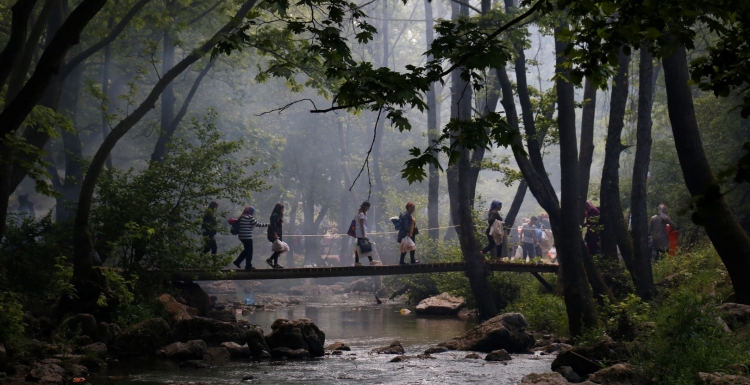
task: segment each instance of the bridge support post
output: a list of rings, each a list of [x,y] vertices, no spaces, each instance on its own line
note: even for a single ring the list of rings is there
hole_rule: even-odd
[[[537,272],[529,272],[550,292],[550,293],[554,293],[554,288]]]

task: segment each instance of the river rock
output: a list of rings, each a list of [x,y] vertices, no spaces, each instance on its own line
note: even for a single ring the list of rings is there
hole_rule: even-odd
[[[216,347],[210,347],[206,349],[206,353],[204,354],[203,359],[213,365],[223,365],[227,363],[231,360],[231,354],[227,348],[222,346]]]
[[[115,339],[121,331],[120,326],[114,323],[110,323],[100,322],[96,327],[96,329],[94,333],[95,341],[103,343],[108,345],[115,341]]]
[[[500,349],[492,352],[488,354],[485,358],[486,361],[507,361],[512,360],[512,358],[508,352],[504,349]]]
[[[721,314],[721,318],[725,321],[730,330],[741,337],[747,337],[750,333],[750,305],[739,304],[735,303],[724,303],[718,307]]]
[[[107,354],[107,345],[101,342],[96,342],[79,348],[80,352],[87,353],[95,355],[99,358],[102,359],[106,358]]]
[[[342,342],[334,342],[334,343],[324,348],[327,350],[340,351],[351,351],[351,348]]]
[[[434,346],[429,348],[424,351],[425,354],[434,354],[447,352],[449,349],[445,347],[441,346]]]
[[[559,373],[555,372],[549,372],[547,373],[532,373],[523,377],[521,382],[519,385],[531,384],[540,385],[566,385],[570,383]],[[592,382],[587,381],[581,383],[581,385],[597,385]]]
[[[232,359],[242,358],[246,358],[252,356],[252,352],[251,351],[247,344],[243,345],[240,345],[234,342],[224,342],[220,345],[227,349]]]
[[[595,362],[575,352],[574,349],[568,349],[559,353],[552,364],[552,370],[556,370],[561,367],[566,366],[570,367],[581,376],[586,376],[597,371],[603,367],[596,362]]]
[[[389,362],[395,363],[397,362],[401,362],[405,361],[409,359],[409,357],[404,355],[399,355],[390,360]]]
[[[201,288],[201,286],[193,282],[173,282],[172,284],[176,289],[180,290],[180,301],[189,307],[194,308],[197,309],[197,316],[205,316],[211,307],[211,300],[207,293]]]
[[[208,318],[223,322],[236,323],[237,321],[234,310],[211,310],[207,313],[206,318]]]
[[[552,353],[556,353],[567,349],[571,349],[572,347],[571,345],[563,343],[552,343],[544,349],[544,352],[552,354]]]
[[[284,358],[289,359],[306,359],[310,357],[309,351],[305,349],[291,349],[284,347],[278,347],[271,350],[271,356],[275,359],[280,359]]]
[[[445,292],[437,296],[430,297],[421,301],[416,308],[416,313],[419,315],[456,315],[465,305],[465,300],[459,297],[455,297]]]
[[[379,354],[398,354],[402,355],[405,353],[404,349],[402,345],[399,341],[394,341],[388,346],[373,349],[373,352]]]
[[[479,354],[475,353],[469,353],[463,358],[468,359],[481,359],[481,356]]]
[[[202,286],[203,290],[208,294],[237,294],[237,289],[233,281],[213,281],[209,283]]]
[[[336,294],[343,294],[346,290],[343,286],[336,284],[332,285],[305,285],[295,286],[288,289],[287,293],[291,295],[305,295],[324,296]]]
[[[354,281],[349,284],[346,289],[346,292],[369,292],[373,290],[373,286],[371,282],[366,278],[362,278]]]
[[[570,382],[574,383],[578,383],[582,382],[582,378],[569,366],[563,366],[556,369],[555,372],[560,373],[564,378]]]
[[[209,362],[201,360],[188,360],[186,361],[180,362],[179,367],[185,369],[201,369],[210,368],[211,366]]]
[[[68,340],[72,338],[84,335],[89,336],[93,336],[97,326],[96,320],[93,315],[87,314],[77,314],[63,320],[58,328],[58,335],[63,338]]]
[[[185,343],[179,342],[175,342],[160,349],[156,352],[157,356],[164,358],[179,360],[202,359],[205,352],[208,347],[204,341],[200,340],[193,340]]]
[[[724,374],[720,373],[707,373],[699,372],[697,378],[696,385],[750,385],[750,379],[741,376]]]
[[[64,380],[65,370],[59,365],[50,363],[46,364],[42,363],[34,363],[25,378],[26,381],[50,384],[63,384]]]
[[[174,326],[171,336],[172,341],[184,342],[197,339],[205,341],[207,345],[212,347],[219,346],[224,342],[234,342],[243,345],[248,341],[248,330],[245,330],[236,323],[223,322],[213,319],[202,317],[193,317],[193,318],[177,322]]]
[[[621,363],[599,370],[588,377],[588,380],[595,383],[607,385],[646,385],[650,384],[650,380],[641,373],[632,365],[628,363]]]
[[[302,318],[294,321],[281,318],[274,321],[271,327],[272,331],[269,335],[265,337],[268,346],[272,349],[283,347],[287,348],[291,350],[304,349],[308,351],[311,357],[320,357],[324,355],[325,334],[309,319]]]
[[[161,303],[173,322],[177,322],[184,319],[188,319],[193,318],[187,310],[187,306],[179,302],[173,298],[170,294],[165,293],[156,298]],[[197,308],[195,311],[197,312]]]
[[[524,331],[528,325],[524,316],[518,313],[507,313],[495,317],[476,326],[463,335],[437,345],[453,350],[476,351],[488,353],[495,350],[504,349],[509,352],[527,352],[535,344],[534,337]]]
[[[117,335],[114,343],[115,347],[119,349],[120,354],[124,356],[133,356],[153,354],[159,347],[164,346],[168,341],[170,332],[170,328],[166,321],[160,318],[153,318],[134,325],[124,330]]]

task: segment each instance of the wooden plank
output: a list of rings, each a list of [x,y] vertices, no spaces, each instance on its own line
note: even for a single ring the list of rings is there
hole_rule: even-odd
[[[182,271],[173,273],[173,279],[178,280],[257,280],[338,277],[361,276],[372,276],[433,273],[448,272],[458,272],[466,270],[466,264],[462,262],[452,263],[428,263],[412,265],[349,266],[345,267],[288,268],[280,269],[237,270],[233,269],[223,270],[219,275],[202,271]],[[543,264],[495,263],[485,263],[484,268],[489,271],[530,272],[557,272],[557,265]]]

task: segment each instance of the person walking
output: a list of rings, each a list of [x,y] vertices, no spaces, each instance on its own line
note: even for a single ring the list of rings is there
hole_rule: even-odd
[[[355,233],[357,240],[355,247],[355,266],[362,266],[359,260],[359,257],[366,254],[372,266],[374,263],[371,255],[371,244],[367,236],[367,212],[371,206],[370,202],[364,201],[358,209],[355,219],[356,228]],[[365,250],[368,246],[370,250]]]
[[[502,256],[502,244],[496,244],[495,240],[490,234],[491,229],[496,220],[503,221],[500,211],[502,208],[502,202],[498,200],[493,200],[490,206],[488,214],[488,225],[486,229],[485,233],[489,242],[487,246],[480,251],[480,255],[483,256],[494,248],[496,251],[496,258],[499,260]]]
[[[233,263],[238,268],[240,268],[243,261],[246,261],[245,270],[252,270],[256,269],[252,266],[253,252],[253,229],[256,227],[268,227],[268,224],[258,222],[254,217],[255,208],[251,206],[246,206],[239,220],[239,228],[238,237],[242,243],[244,248],[238,257]]]
[[[412,202],[408,202],[405,207],[407,211],[400,215],[399,221],[401,226],[398,235],[398,243],[400,244],[404,238],[408,236],[416,245],[416,235],[419,233],[413,213],[415,210],[415,204]],[[410,250],[410,264],[417,264],[420,262],[415,259],[415,250]],[[402,249],[400,255],[400,265],[406,264],[404,260],[405,259],[406,251]]]
[[[536,257],[536,252],[535,248],[539,241],[537,236],[536,229],[536,225],[539,219],[535,216],[532,216],[529,221],[530,222],[524,224],[522,230],[522,242],[523,259],[532,258]]]
[[[210,251],[212,255],[217,254],[217,245],[215,237],[217,232],[218,223],[216,219],[216,213],[219,206],[216,201],[212,201],[208,206],[202,218],[202,235],[204,239],[204,246],[203,253],[207,253]]]
[[[669,251],[669,239],[666,227],[668,224],[673,231],[677,228],[674,223],[667,215],[667,206],[661,203],[657,208],[657,214],[653,216],[650,221],[649,234],[651,238],[653,246],[655,250],[654,261],[658,261],[661,254]]]
[[[585,237],[585,241],[587,249],[590,255],[596,255],[600,253],[599,225],[600,211],[599,209],[595,207],[591,201],[586,201],[586,213],[585,211],[586,220],[585,224],[587,229]]]
[[[282,203],[277,203],[274,208],[270,217],[270,223],[268,224],[267,237],[269,241],[273,243],[277,240],[282,241],[283,220],[284,206]],[[282,268],[284,267],[278,264],[278,258],[282,251],[278,250],[273,252],[270,258],[266,260],[266,263],[273,268]]]

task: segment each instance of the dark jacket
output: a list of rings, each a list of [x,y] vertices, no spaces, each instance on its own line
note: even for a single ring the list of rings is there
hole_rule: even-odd
[[[215,212],[209,209],[205,211],[202,222],[203,236],[212,237],[217,234],[217,230],[218,224],[215,216]]]
[[[489,212],[488,215],[488,225],[485,232],[487,236],[489,236],[491,228],[495,221],[498,220],[503,221],[503,219],[500,215],[499,212],[495,211],[496,212]]]
[[[414,234],[408,234],[411,228],[413,217],[409,212],[404,212],[399,216],[399,220],[401,225],[398,235],[397,241],[400,243],[402,239],[409,235],[413,238],[420,233],[416,224],[416,222],[414,226]]]
[[[274,235],[277,235],[279,240],[282,240],[282,230],[283,225],[281,217],[277,213],[273,213],[270,219],[270,223],[268,224],[267,237],[270,242],[276,241]]]

